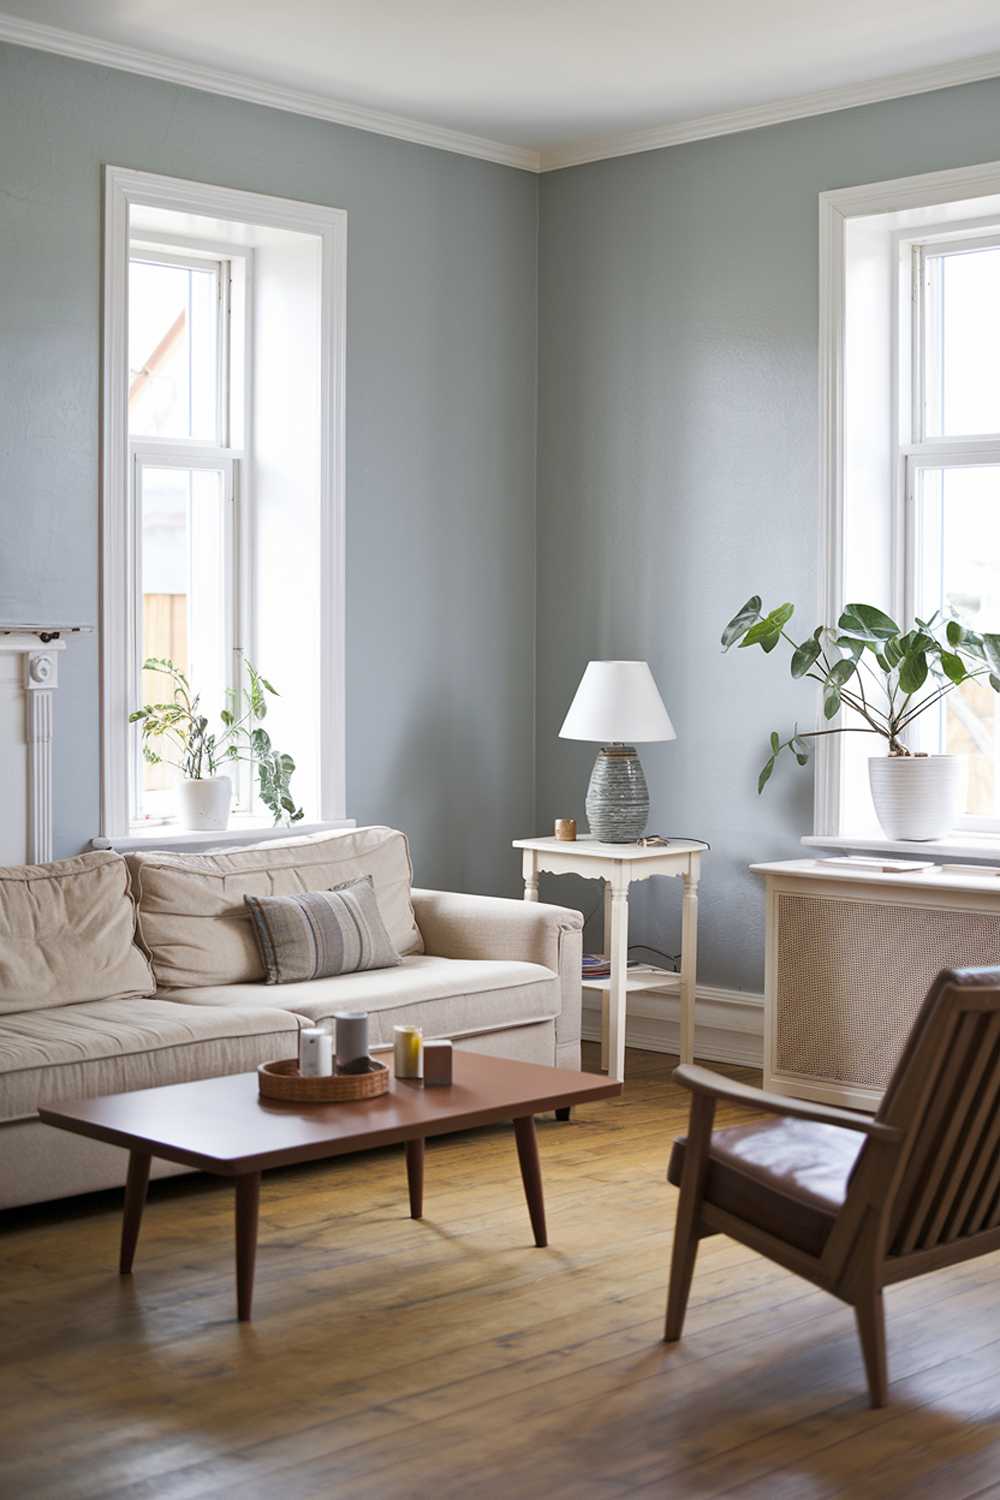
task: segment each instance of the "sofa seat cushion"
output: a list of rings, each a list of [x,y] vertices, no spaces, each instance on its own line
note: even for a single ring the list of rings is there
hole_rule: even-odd
[[[191,1007],[159,997],[127,1001],[103,1001],[0,1017],[0,1119],[29,1118],[40,1107],[65,1100],[152,1087],[253,1070],[258,1064],[297,1052],[298,1018],[273,1006],[269,1007]]]
[[[780,1117],[714,1131],[711,1138],[710,1163],[704,1191],[705,1201],[817,1257],[821,1255],[838,1213],[845,1200],[849,1179],[865,1138],[857,1133],[837,1126]],[[680,1187],[687,1141],[683,1137],[674,1143],[668,1169],[668,1181]]]
[[[559,978],[549,969],[537,964],[512,961],[456,960],[412,954],[395,967],[283,985],[280,991],[281,1004],[311,1024],[330,1022],[336,1010],[368,1010],[370,1046],[391,1043],[394,1024],[420,1024],[427,1036],[449,1038],[555,1018],[560,1010]],[[275,989],[262,983],[173,991],[171,997],[184,1004],[254,1006],[275,1003]]]
[[[265,974],[244,896],[284,896],[331,889],[370,876],[379,909],[394,948],[401,954],[421,952],[424,944],[415,920],[411,897],[412,869],[406,835],[389,827],[373,826],[269,841],[249,847],[207,854],[142,851],[128,856],[138,910],[138,935],[150,957],[159,989],[177,989],[259,982]]]

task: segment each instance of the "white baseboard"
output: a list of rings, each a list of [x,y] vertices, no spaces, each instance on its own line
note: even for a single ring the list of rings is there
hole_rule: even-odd
[[[763,1053],[763,995],[700,985],[697,991],[695,1054],[698,1059],[761,1068]],[[645,991],[629,998],[626,1029],[626,1046],[649,1051],[677,1054],[679,1049],[679,1006],[676,996]],[[600,1041],[600,1000],[595,994],[584,992],[581,1036],[588,1041]]]

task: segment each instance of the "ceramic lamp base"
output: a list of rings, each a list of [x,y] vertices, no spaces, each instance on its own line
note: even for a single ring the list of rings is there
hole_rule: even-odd
[[[642,766],[635,747],[614,744],[602,748],[597,756],[591,776],[586,799],[586,809],[591,835],[602,843],[633,843],[642,836],[646,827],[649,810],[649,794]]]

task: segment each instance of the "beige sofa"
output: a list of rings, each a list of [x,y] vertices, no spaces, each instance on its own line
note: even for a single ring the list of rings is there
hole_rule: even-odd
[[[581,915],[568,909],[503,899],[413,889],[408,842],[396,829],[373,827],[288,839],[215,854],[86,854],[44,866],[0,869],[0,1209],[122,1184],[124,1153],[40,1124],[37,1108],[57,1101],[251,1070],[263,1061],[295,1054],[300,1027],[327,1022],[339,1008],[368,1009],[373,1050],[389,1044],[395,1023],[419,1023],[428,1037],[451,1037],[459,1048],[567,1067],[580,1066]],[[242,896],[324,889],[363,874],[371,874],[383,919],[404,961],[394,968],[280,986],[266,985]],[[153,1169],[166,1176],[180,1169],[161,1162]]]

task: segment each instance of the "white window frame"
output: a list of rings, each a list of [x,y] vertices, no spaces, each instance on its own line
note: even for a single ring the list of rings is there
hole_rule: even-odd
[[[819,195],[819,434],[820,438],[819,619],[835,622],[845,604],[845,494],[846,241],[849,223],[863,217],[956,205],[951,213],[942,212],[940,222],[905,231],[896,236],[898,245],[966,235],[975,222],[986,237],[992,235],[993,221],[964,217],[958,206],[1000,194],[1000,161],[827,192]],[[920,350],[909,350],[901,340],[902,322],[892,328],[891,348],[903,350],[902,366],[887,373],[894,385],[891,406],[895,424],[890,446],[896,457],[885,487],[891,534],[891,564],[883,604],[904,615],[913,605],[907,580],[912,577],[907,553],[913,531],[905,514],[913,468],[937,455],[956,463],[985,451],[976,440],[964,438],[922,440],[922,426],[916,427],[909,362],[918,359]],[[816,741],[814,796],[814,831],[807,843],[879,846],[885,840],[855,836],[842,823],[842,735]],[[907,314],[898,310],[906,295],[904,278],[892,307],[897,321]],[[1000,848],[1000,830],[989,829],[989,839]]]
[[[241,689],[244,657],[252,651],[251,576],[249,509],[252,498],[246,458],[251,445],[251,386],[249,323],[252,305],[252,252],[243,247],[205,244],[170,235],[158,239],[147,233],[130,234],[129,265],[136,260],[194,270],[213,264],[218,282],[216,360],[216,441],[183,437],[137,435],[129,437],[129,502],[127,522],[128,589],[133,600],[130,633],[132,708],[141,703],[143,621],[140,582],[142,578],[141,471],[143,467],[213,470],[222,472],[225,515],[225,596],[226,688],[235,694]],[[143,768],[141,735],[132,732],[129,783],[130,827],[148,827],[148,814],[143,805]],[[234,812],[252,814],[256,811],[255,783],[243,761],[226,768],[234,787]],[[244,364],[235,393],[232,380],[232,319],[235,299],[241,315]],[[233,297],[234,262],[239,270],[239,299]],[[238,448],[231,443],[236,432],[244,439]]]
[[[101,527],[101,696],[102,738],[101,835],[110,839],[128,835],[132,813],[130,789],[134,734],[127,721],[133,687],[131,663],[135,660],[135,557],[132,537],[130,486],[132,459],[128,430],[128,278],[131,208],[139,205],[236,223],[267,226],[315,235],[321,244],[320,387],[321,432],[320,481],[321,614],[319,620],[321,679],[317,686],[321,759],[319,819],[326,822],[344,819],[346,798],[345,661],[345,415],[347,213],[343,210],[108,166],[105,170]],[[248,563],[240,590],[243,618],[253,617]],[[183,440],[157,440],[157,446],[176,455],[193,451]],[[171,237],[138,233],[133,240],[165,246]]]

